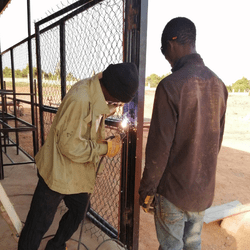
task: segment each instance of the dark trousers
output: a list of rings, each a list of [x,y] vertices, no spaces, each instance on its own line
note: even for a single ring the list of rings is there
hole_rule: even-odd
[[[68,195],[61,194],[51,190],[49,188],[40,176],[31,204],[29,212],[18,243],[18,250],[37,250],[45,233],[46,233],[52,223],[59,204],[63,199],[68,209],[68,210],[63,216],[59,224],[59,227],[54,237],[48,243],[45,250],[65,250],[66,245],[65,242],[70,239],[73,234],[78,228],[79,225],[83,219],[85,210],[88,203],[88,199],[89,197],[88,193],[84,193]]]

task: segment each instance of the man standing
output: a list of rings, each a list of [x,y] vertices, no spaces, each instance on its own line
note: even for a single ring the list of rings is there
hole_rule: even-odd
[[[105,130],[104,123],[106,116],[115,110],[106,103],[130,102],[134,97],[138,88],[138,73],[136,65],[132,63],[120,63],[122,64],[109,65],[107,69],[100,73],[90,78],[80,81],[73,86],[64,98],[52,123],[50,131],[43,146],[35,157],[39,179],[32,201],[30,209],[23,229],[21,233],[18,245],[18,250],[37,250],[44,235],[51,225],[59,203],[64,200],[68,210],[61,219],[58,230],[53,238],[48,243],[45,250],[66,250],[66,243],[77,229],[84,216],[84,212],[87,206],[89,194],[93,192],[95,183],[96,173],[97,167],[101,156],[106,155],[113,158],[119,151],[121,143],[119,135],[111,140],[105,141]]]
[[[144,204],[146,197],[155,195],[155,220],[157,235],[160,245],[159,249],[165,250],[169,249],[174,250],[187,249],[191,250],[201,249],[201,232],[203,224],[204,210],[211,206],[214,195],[217,159],[222,141],[225,121],[226,105],[228,94],[224,84],[210,69],[205,66],[201,57],[196,52],[195,44],[196,38],[196,29],[194,23],[186,18],[179,17],[171,20],[166,26],[163,31],[161,40],[162,44],[161,51],[172,67],[172,74],[162,80],[156,90],[152,117],[146,149],[146,163],[139,191],[140,195],[140,205]]]

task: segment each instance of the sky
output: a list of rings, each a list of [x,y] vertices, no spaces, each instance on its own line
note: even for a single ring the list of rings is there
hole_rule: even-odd
[[[223,80],[226,85],[230,85],[245,76],[250,81],[250,31],[249,27],[250,21],[248,2],[244,0],[230,1],[232,0],[211,0],[207,1],[195,0],[180,0],[176,1],[160,0],[148,0],[148,19],[147,42],[146,65],[146,77],[152,74],[156,74],[161,76],[171,72],[171,67],[160,52],[161,42],[161,35],[164,28],[168,21],[178,16],[187,17],[195,23],[197,31],[196,49],[203,59],[206,65],[218,75]],[[28,36],[27,27],[27,0],[12,0],[8,7],[0,17],[0,32],[1,50],[3,51],[19,42]],[[73,0],[46,0],[40,1],[34,0],[30,0],[31,6],[32,35],[34,32],[34,22],[46,17],[49,13],[53,13],[61,8],[75,1]]]

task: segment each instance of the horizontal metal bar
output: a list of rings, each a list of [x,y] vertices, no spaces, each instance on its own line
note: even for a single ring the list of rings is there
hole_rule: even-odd
[[[44,112],[57,113],[58,108],[56,108],[49,106],[45,105],[40,107],[42,110]]]
[[[24,154],[32,161],[33,161],[33,162],[30,163],[34,163],[34,162],[34,158],[27,153],[23,148],[17,145],[17,143],[16,143],[10,138],[7,139],[12,143],[13,146],[17,146],[20,151]],[[7,145],[12,145],[10,144],[9,144]]]
[[[34,161],[31,161],[31,162],[19,162],[19,163],[15,163],[15,162],[12,163],[11,164],[9,163],[9,164],[3,164],[3,166],[24,165],[24,164],[33,164],[34,163]],[[9,158],[9,157],[8,157]],[[9,160],[10,160],[10,159]]]
[[[35,128],[19,127],[17,128],[4,128],[0,129],[0,132],[5,133],[19,132],[23,132],[34,131],[37,129]]]
[[[107,228],[107,224],[109,224],[98,214],[91,208],[89,212],[87,214],[88,219],[95,225],[110,237],[113,238],[117,239],[118,237],[118,231],[110,225]],[[106,223],[101,223],[104,222]]]
[[[35,34],[32,35],[19,42],[11,47],[0,53],[2,55],[6,53],[19,46],[26,42],[30,39],[31,39],[35,38]]]
[[[108,118],[105,120],[105,125],[116,127],[120,127],[122,122],[122,121],[118,119],[114,119]]]
[[[17,103],[18,101],[23,103],[30,104],[31,106],[32,102],[26,100],[20,99],[16,99]],[[37,106],[39,105],[35,103],[32,105]],[[13,98],[8,98],[9,100],[13,100]],[[8,104],[7,106],[9,106]],[[18,105],[17,104],[17,106],[18,106]]]
[[[13,95],[28,95],[31,96],[36,94],[33,93],[16,93]],[[14,98],[8,97],[6,98],[11,99],[12,99]],[[9,94],[11,94],[10,92]],[[13,94],[13,93],[12,92],[12,94]]]
[[[81,0],[77,2],[70,5],[55,13],[43,19],[42,20],[35,23],[36,26],[39,26],[49,21],[51,21],[51,20],[64,14],[90,1],[91,0]]]
[[[57,26],[58,26],[62,23],[63,23],[69,19],[82,12],[92,7],[96,4],[104,0],[93,0],[88,3],[87,3],[83,6],[79,8],[73,12],[64,17],[58,21],[52,24],[41,30],[40,29],[40,34],[41,34],[47,31],[52,29]]]

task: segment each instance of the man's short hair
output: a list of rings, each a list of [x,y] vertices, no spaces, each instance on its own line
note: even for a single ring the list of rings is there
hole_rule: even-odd
[[[182,45],[187,44],[191,46],[195,46],[196,36],[196,28],[193,22],[190,20],[184,17],[177,17],[168,22],[163,31],[161,40],[162,42],[162,48],[166,48],[168,41],[173,40],[175,40]]]

